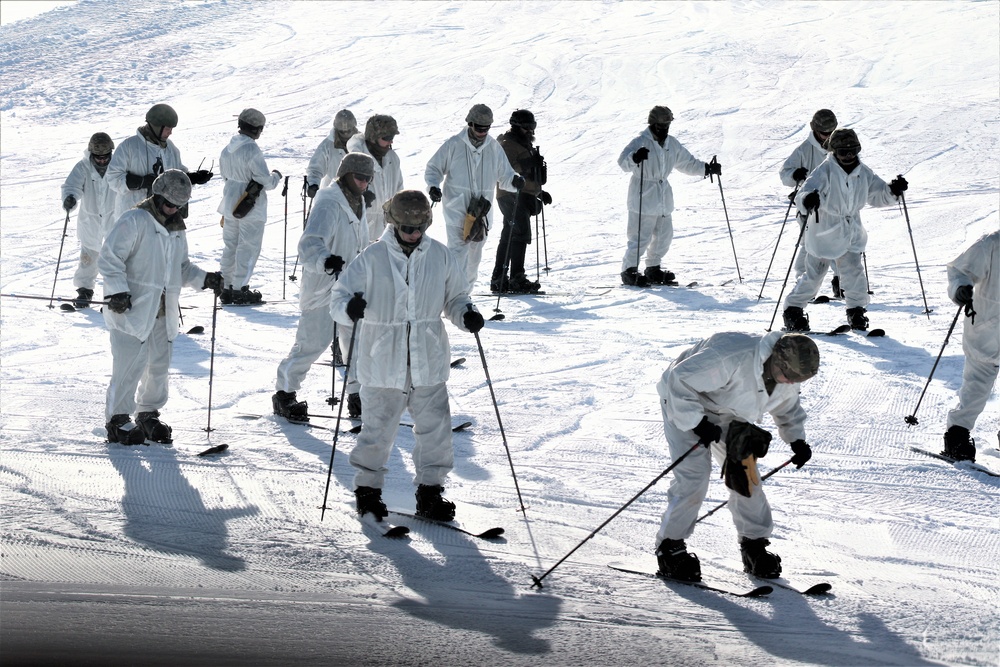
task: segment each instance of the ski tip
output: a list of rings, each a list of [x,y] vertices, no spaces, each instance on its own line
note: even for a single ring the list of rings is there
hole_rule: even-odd
[[[187,331],[187,334],[201,334],[205,332],[204,326],[198,325],[194,327]]]
[[[471,421],[467,421],[455,426],[452,429],[453,432],[459,432],[465,430],[473,425]]]
[[[358,425],[353,427],[349,429],[348,430],[349,433],[356,434],[360,433],[362,429],[362,425],[360,424]]]
[[[197,456],[203,457],[218,453],[225,451],[229,448],[229,444],[221,444],[209,448],[197,454]]]
[[[850,325],[844,323],[828,333],[827,335],[837,335],[849,332],[851,329]]]
[[[409,527],[400,525],[397,525],[392,527],[384,533],[384,537],[391,538],[400,538],[404,537],[408,535],[410,531]]]
[[[869,337],[885,337],[885,332],[882,328],[877,328],[870,331],[867,335]]]
[[[505,532],[504,528],[500,527],[495,527],[487,530],[483,532],[478,534],[477,537],[483,539],[496,539],[502,536]]]
[[[451,361],[450,366],[453,368],[458,366],[462,364],[466,361],[466,357],[461,357]]]
[[[832,589],[832,585],[824,582],[812,586],[803,591],[803,594],[808,595],[821,595],[829,593]]]
[[[77,310],[72,304],[68,303],[63,303],[60,305],[60,309],[67,312],[74,312]]]
[[[773,592],[773,587],[765,585],[754,589],[744,594],[743,597],[763,597],[769,595]]]
[[[819,295],[812,300],[812,304],[822,304],[830,302],[830,297],[826,295]]]

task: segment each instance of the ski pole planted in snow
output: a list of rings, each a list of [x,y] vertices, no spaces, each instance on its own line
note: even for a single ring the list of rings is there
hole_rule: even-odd
[[[505,319],[500,308],[500,302],[502,294],[506,293],[507,287],[504,283],[503,277],[507,272],[510,259],[510,250],[514,233],[514,228],[519,210],[521,199],[521,190],[517,188],[516,195],[515,204],[511,220],[511,227],[508,238],[503,266],[503,272],[501,275],[501,288],[498,293],[496,306],[494,310],[495,315],[489,319],[493,321],[499,321]]]
[[[210,434],[214,429],[211,426],[212,396],[214,373],[214,356],[216,337],[217,314],[220,307],[218,303],[218,296],[216,293],[213,298],[213,311],[211,337],[210,352],[210,365],[209,386],[208,401],[207,424],[204,430]]]
[[[286,278],[283,282],[282,297],[283,301],[286,297],[287,277],[287,245],[288,221],[288,188],[290,176],[285,176],[283,189],[281,194],[284,199],[284,226],[283,249],[283,274]]]
[[[53,307],[52,303],[55,299],[54,295],[59,272],[64,245],[64,242],[67,235],[68,225],[70,217],[70,211],[67,211],[65,219],[64,228],[62,233],[56,267],[51,296],[49,302],[48,308],[52,309]]]
[[[585,538],[543,574],[537,577],[531,574],[533,582],[532,588],[542,588],[542,580],[546,577],[571,555],[599,532],[603,528],[673,469],[691,453],[700,446],[705,446],[699,441],[678,458],[669,466],[665,469],[654,479],[635,495]]]
[[[795,189],[789,196],[789,204],[783,221],[779,233],[774,250],[763,280],[760,292],[756,300],[760,301],[771,269],[779,247],[783,232],[790,214],[791,209],[794,205],[794,201],[798,191],[798,183]]]
[[[959,318],[966,306],[960,305],[946,335],[940,351],[933,365],[926,383],[923,390],[911,415],[905,417],[904,421],[909,425],[915,425],[919,424],[916,414],[936,369]],[[974,312],[970,314],[974,315]]]
[[[923,299],[925,309],[925,313],[929,320],[931,311],[928,306],[919,265],[917,257],[913,235],[904,194],[900,193],[899,199],[905,218],[913,252],[919,282]],[[902,178],[901,173],[897,178]]]
[[[731,242],[739,282],[742,283],[742,279],[741,275],[732,231],[729,218],[724,196],[723,188],[721,180],[721,174],[717,174],[718,178],[718,183],[720,194]],[[714,155],[710,164],[718,164],[717,160],[717,156]],[[712,180],[714,174],[710,172],[710,180]]]
[[[796,255],[803,236],[804,235],[805,225],[803,225],[798,236],[783,284],[777,300],[775,308],[769,325],[767,329],[769,333],[772,329],[777,312],[780,307],[784,291],[787,285],[787,282],[794,264]],[[816,211],[817,223],[819,218],[817,209]]]

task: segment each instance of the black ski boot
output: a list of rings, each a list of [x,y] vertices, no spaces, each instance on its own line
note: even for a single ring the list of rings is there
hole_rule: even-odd
[[[144,444],[145,436],[143,430],[131,422],[129,415],[125,414],[119,414],[113,416],[106,426],[108,441],[125,445],[135,445]]]
[[[511,277],[509,284],[508,291],[517,294],[529,294],[538,292],[541,287],[540,283],[527,278],[525,274],[523,273]]]
[[[172,444],[172,428],[159,420],[160,413],[156,410],[148,412],[141,412],[136,415],[136,425],[141,428],[145,435],[145,439],[162,444]]]
[[[848,323],[852,330],[857,330],[864,331],[868,330],[869,319],[865,315],[866,309],[862,307],[853,307],[846,310]]]
[[[232,284],[224,288],[220,294],[219,299],[220,304],[225,305],[231,305],[234,303],[235,293]]]
[[[309,422],[308,411],[308,406],[306,401],[297,401],[295,392],[287,392],[278,390],[272,397],[272,405],[274,414],[283,417],[289,421],[302,423]]]
[[[845,295],[844,296],[844,291],[840,287],[840,283],[839,276],[834,275],[831,280],[831,286],[833,294],[833,299],[843,299]]]
[[[744,566],[744,571],[758,577],[769,579],[778,578],[781,574],[781,557],[768,551],[764,548],[771,543],[765,538],[752,539],[744,537],[740,543],[742,558]]]
[[[359,393],[350,393],[348,397],[347,405],[350,418],[360,418],[362,414],[362,404]]]
[[[646,287],[650,284],[645,276],[638,273],[637,267],[630,267],[621,273],[622,284],[629,286]]]
[[[944,435],[945,448],[942,454],[957,460],[966,460],[974,462],[976,455],[975,441],[970,436],[969,430],[961,426],[953,425],[947,431]]]
[[[90,307],[90,302],[94,294],[94,291],[90,289],[82,287],[77,289],[78,297],[73,302],[74,307],[78,309],[85,309]]]
[[[696,555],[687,551],[684,540],[664,539],[660,544],[655,553],[657,558],[660,574],[667,577],[684,581],[697,582],[701,581],[700,562]]]
[[[359,516],[363,516],[367,513],[371,513],[377,521],[381,522],[388,514],[388,510],[381,497],[381,489],[363,486],[355,488],[356,506]]]
[[[438,521],[450,521],[454,520],[456,505],[441,495],[444,490],[442,486],[419,485],[416,494],[416,515]]]
[[[259,291],[250,289],[249,286],[245,285],[239,291],[238,295],[234,293],[234,303],[240,303],[244,305],[257,305],[262,303],[262,295]]]
[[[783,312],[784,330],[790,332],[810,332],[809,319],[801,307],[788,307]]]
[[[647,266],[644,271],[644,276],[650,285],[663,285],[674,284],[675,280],[675,276],[673,272],[669,271],[663,271],[660,266]]]
[[[509,289],[509,280],[506,274],[498,275],[494,275],[491,280],[490,286],[492,293],[507,292]]]

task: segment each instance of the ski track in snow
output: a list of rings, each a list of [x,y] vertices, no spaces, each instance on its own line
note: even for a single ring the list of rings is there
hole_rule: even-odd
[[[57,191],[94,131],[108,131],[117,142],[134,133],[150,104],[167,100],[181,115],[174,138],[189,169],[216,162],[243,106],[259,107],[269,119],[260,143],[270,166],[291,177],[287,205],[275,191],[255,277],[270,304],[217,312],[210,434],[207,411],[213,298],[187,289],[164,418],[174,427],[174,445],[125,447],[103,443],[104,394],[112,367],[102,315],[94,309],[67,314],[40,301],[4,299],[0,311],[0,493],[4,506],[0,576],[8,600],[36,587],[70,596],[149,595],[168,611],[183,600],[214,618],[272,619],[248,634],[279,648],[294,640],[303,662],[350,656],[355,664],[469,664],[489,656],[507,664],[997,664],[1000,542],[998,481],[909,451],[913,445],[936,450],[962,378],[961,327],[957,327],[918,409],[919,427],[906,426],[956,310],[946,296],[945,264],[998,222],[998,9],[995,3],[502,3],[267,3],[82,1],[0,28],[0,111],[3,123],[2,292],[48,295],[64,222]],[[503,322],[489,322],[480,335],[505,433],[501,434],[475,338],[448,325],[453,357],[467,357],[449,381],[453,422],[473,421],[470,431],[454,434],[456,462],[447,490],[468,530],[503,526],[504,537],[489,542],[409,519],[410,537],[393,541],[355,516],[349,456],[356,435],[339,433],[325,518],[319,517],[334,433],[279,421],[269,414],[275,368],[293,343],[299,289],[290,281],[302,217],[301,174],[338,108],[395,115],[402,131],[396,143],[407,187],[422,188],[425,162],[477,101],[493,107],[495,137],[514,108],[535,110],[554,201],[527,254],[528,276],[539,266],[546,298],[503,297]],[[776,527],[772,542],[792,583],[829,580],[833,595],[811,600],[778,588],[767,600],[724,599],[684,586],[613,572],[605,563],[620,560],[650,564],[669,479],[664,479],[591,539],[592,531],[670,464],[654,385],[675,355],[716,330],[766,331],[798,231],[776,171],[804,135],[811,112],[827,105],[862,136],[864,162],[887,180],[902,172],[911,183],[906,199],[925,292],[922,296],[902,209],[866,209],[872,326],[886,328],[886,339],[816,336],[824,365],[802,389],[814,459],[800,471],[788,466],[767,481]],[[731,242],[716,182],[673,173],[675,240],[663,265],[695,288],[630,289],[618,287],[628,178],[614,162],[654,104],[669,104],[677,117],[670,131],[697,157],[722,161]],[[743,590],[760,584],[744,576],[728,511],[701,522],[688,544],[701,558],[708,582]],[[219,178],[195,189],[187,228],[192,262],[214,271],[222,245],[216,208],[223,187]],[[413,509],[412,429],[400,427],[384,492],[389,507]],[[994,394],[976,428],[980,463],[1000,471],[998,400]],[[315,412],[330,413],[331,369],[316,365],[299,394]],[[78,252],[74,211],[65,237],[56,295],[71,295]],[[842,301],[807,308],[815,331],[829,330],[845,321]],[[488,282],[496,251],[496,227],[483,254],[478,291]],[[786,461],[791,451],[776,437],[761,472]],[[722,481],[713,477],[703,512],[727,499]],[[530,581],[587,539],[535,592]],[[364,625],[328,640],[326,630],[349,618]],[[252,657],[278,665],[290,655],[276,649]],[[231,449],[206,459],[194,455],[221,442]],[[492,315],[497,298],[475,298],[485,317]],[[527,510],[521,515],[505,445]],[[188,636],[182,615],[170,615],[179,636]],[[23,617],[5,608],[5,632]],[[429,235],[444,240],[441,213]],[[779,232],[781,243],[758,301]],[[305,621],[295,608],[320,613]]]

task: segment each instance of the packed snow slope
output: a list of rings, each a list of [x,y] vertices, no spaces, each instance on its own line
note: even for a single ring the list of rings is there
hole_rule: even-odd
[[[2,181],[0,288],[4,294],[72,296],[77,247],[74,212],[65,239],[59,187],[97,130],[121,140],[134,133],[150,105],[166,101],[180,113],[173,137],[189,169],[216,164],[243,107],[258,107],[269,119],[259,142],[271,167],[291,177],[287,199],[272,195],[265,244],[253,283],[269,304],[214,313],[211,293],[183,292],[183,333],[175,342],[166,422],[174,426],[174,446],[126,447],[104,443],[104,394],[112,367],[107,332],[96,310],[67,313],[38,300],[0,300],[0,404],[2,519],[0,634],[4,662],[225,664],[576,665],[647,664],[998,665],[1000,480],[915,453],[911,445],[937,450],[962,377],[961,325],[957,326],[918,407],[919,426],[907,426],[957,310],[946,297],[945,264],[999,223],[1000,5],[996,2],[145,2],[83,1],[0,27],[0,177]],[[453,357],[466,357],[448,382],[454,419],[474,424],[455,436],[456,466],[447,488],[465,528],[505,527],[504,538],[490,542],[411,521],[408,539],[389,540],[355,518],[349,453],[355,436],[282,423],[269,416],[276,367],[292,345],[298,314],[293,269],[303,210],[300,188],[308,160],[339,109],[394,115],[406,187],[422,188],[425,163],[444,140],[460,131],[474,102],[493,107],[496,137],[517,107],[534,111],[552,197],[527,260],[549,295],[501,299],[504,321],[489,321],[479,338],[451,329]],[[888,181],[898,173],[909,179],[906,206],[865,211],[872,320],[888,337],[818,336],[822,371],[802,388],[814,458],[801,470],[785,467],[766,482],[777,525],[772,545],[796,586],[828,580],[834,594],[815,600],[778,587],[768,599],[733,598],[612,571],[609,561],[652,564],[669,474],[594,535],[597,528],[669,465],[654,384],[676,354],[714,331],[769,331],[796,240],[777,168],[806,135],[812,112],[825,106],[861,136],[863,161]],[[676,237],[664,264],[689,288],[630,289],[619,286],[628,178],[615,164],[619,153],[661,103],[676,113],[671,131],[697,157],[723,163],[722,183],[674,173]],[[700,523],[688,546],[701,557],[706,582],[743,591],[758,584],[742,573],[733,525],[724,510]],[[221,248],[219,177],[195,189],[188,224],[192,260],[217,271]],[[390,506],[413,510],[412,431],[401,426],[385,491]],[[998,400],[992,397],[975,430],[979,463],[1000,471]],[[317,363],[300,394],[316,412],[330,412],[331,367]],[[486,246],[475,303],[489,317],[498,301],[483,294],[496,249],[495,231]],[[842,303],[810,306],[813,328],[824,332],[845,321]],[[778,440],[761,466],[766,472],[791,456]],[[319,516],[334,440],[337,446],[326,517]],[[728,498],[721,480],[713,479],[705,511]],[[536,590],[531,583],[583,542]],[[230,450],[209,459],[194,454],[223,442]],[[439,210],[430,235],[445,238]]]

